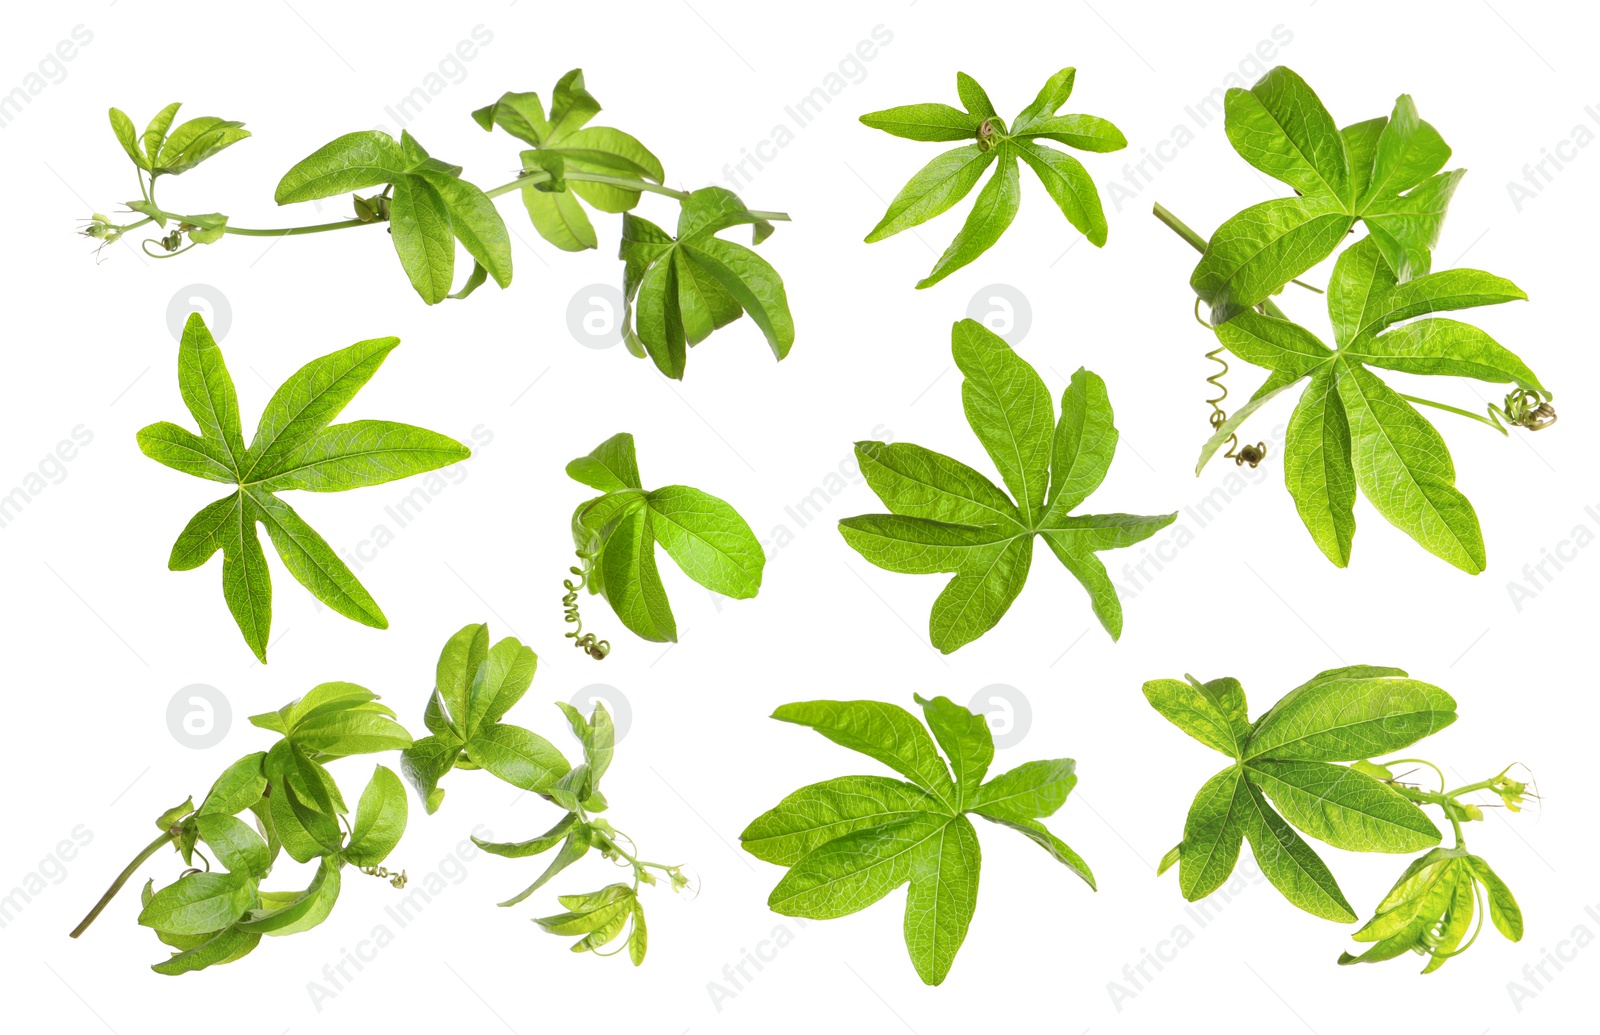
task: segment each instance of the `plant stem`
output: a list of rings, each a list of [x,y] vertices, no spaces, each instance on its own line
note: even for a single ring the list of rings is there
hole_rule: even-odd
[[[1469,418],[1484,424],[1506,435],[1510,434],[1495,421],[1484,416],[1470,411],[1435,401],[1403,394],[1399,397],[1409,402],[1435,408]]]
[[[673,198],[681,202],[690,198],[689,192],[681,191],[647,181],[604,174],[570,170],[565,173],[565,179],[580,182],[589,182],[614,186],[629,190],[649,192]],[[527,186],[532,186],[549,181],[553,178],[548,171],[536,170],[523,174],[514,180],[483,192],[490,198],[495,198]],[[765,221],[790,221],[788,213],[758,210],[750,210],[752,216]]]
[[[164,831],[142,850],[117,877],[91,910],[70,934],[75,940],[90,926],[142,864],[155,854],[161,847],[172,842],[174,836],[171,831]]]
[[[224,234],[254,237],[275,237],[298,236],[370,225],[382,225],[382,220],[367,221],[353,218],[334,222],[281,228],[253,228],[224,226]],[[569,180],[609,185],[629,190],[648,192],[674,198],[680,202],[689,198],[689,193],[643,180],[574,170],[566,173],[565,178]],[[552,178],[549,172],[538,170],[521,175],[516,179],[484,192],[490,198],[495,198],[519,189],[548,181]],[[121,228],[124,232],[153,221],[158,217],[183,222],[190,222],[184,215],[157,210],[156,214],[147,214],[143,220]],[[762,221],[790,221],[790,216],[783,212],[751,210],[751,215]],[[154,208],[148,193],[145,200]]]
[[[1424,759],[1418,758],[1400,758],[1402,759],[1386,760],[1380,764],[1387,768],[1391,768],[1398,765],[1412,763],[1426,766],[1434,771],[1438,775],[1440,794],[1444,791],[1446,781],[1442,772],[1436,765]]]
[[[293,227],[268,229],[224,227],[224,233],[243,236],[260,237],[278,237],[303,235],[366,225],[377,225],[377,220],[371,223],[355,218],[327,223]]]
[[[1153,207],[1153,215],[1175,232],[1197,250],[1203,254],[1208,246],[1208,240],[1189,227],[1181,220],[1159,203],[1155,203]]]

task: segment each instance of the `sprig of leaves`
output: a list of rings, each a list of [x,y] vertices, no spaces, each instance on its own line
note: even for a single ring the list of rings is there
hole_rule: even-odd
[[[1123,514],[1085,515],[1071,513],[1099,487],[1111,465],[1118,438],[1104,381],[1080,367],[1063,393],[1059,420],[1043,380],[1002,338],[970,318],[953,325],[953,357],[965,376],[962,392],[966,418],[1011,492],[1010,498],[981,473],[953,459],[915,445],[866,441],[855,446],[865,480],[892,513],[846,518],[839,527],[847,543],[875,566],[905,574],[954,573],[932,607],[929,635],[934,646],[949,654],[997,625],[1020,592],[1028,574],[1037,534],[1088,593],[1096,617],[1114,640],[1120,636],[1123,610],[1098,552],[1136,544],[1172,522],[1178,515],[1143,516]]]
[[[1382,516],[1430,552],[1472,575],[1485,569],[1486,554],[1478,519],[1470,502],[1454,486],[1455,470],[1445,441],[1414,404],[1428,405],[1480,419],[1506,434],[1494,415],[1506,415],[1491,405],[1489,419],[1392,390],[1371,368],[1423,375],[1449,375],[1515,386],[1509,406],[1524,392],[1545,400],[1552,397],[1524,362],[1478,327],[1445,318],[1415,319],[1429,314],[1525,299],[1526,295],[1512,282],[1479,270],[1457,269],[1422,275],[1401,283],[1375,236],[1368,236],[1345,250],[1336,262],[1326,294],[1335,348],[1286,318],[1246,309],[1214,328],[1217,338],[1234,356],[1272,372],[1250,401],[1222,424],[1201,451],[1197,472],[1257,408],[1306,379],[1310,379],[1289,421],[1284,450],[1285,481],[1307,530],[1328,559],[1341,568],[1348,564],[1355,528],[1353,509],[1357,485]]]
[[[689,192],[664,186],[661,161],[632,134],[588,123],[602,109],[576,68],[561,78],[552,92],[549,114],[536,93],[507,93],[471,115],[486,132],[499,128],[525,143],[516,179],[485,191],[462,176],[463,167],[434,158],[407,130],[397,139],[378,129],[341,135],[297,163],[278,182],[274,200],[282,206],[352,193],[353,219],[277,229],[238,228],[223,214],[184,215],[164,210],[155,201],[156,177],[180,174],[248,134],[239,123],[210,118],[193,120],[166,134],[178,104],[162,111],[139,141],[126,114],[111,108],[111,127],[138,171],[142,197],[127,207],[143,217],[125,224],[96,212],[82,232],[104,246],[151,222],[170,233],[141,243],[147,254],[164,259],[229,236],[295,236],[373,225],[386,225],[402,268],[419,296],[431,306],[448,298],[465,298],[491,278],[503,289],[513,278],[510,234],[492,199],[519,192],[535,231],[568,252],[598,247],[598,237],[584,203],[604,213],[624,213],[620,248],[628,310],[623,316],[623,339],[636,357],[649,356],[668,377],[682,378],[689,346],[748,312],[780,361],[794,342],[794,328],[782,280],[770,265],[750,250],[715,237],[716,232],[741,223],[753,224],[755,244],[763,242],[786,213],[750,210],[734,193],[716,186]],[[680,205],[677,238],[632,213],[646,192],[671,198]],[[473,270],[455,291],[457,243],[473,258]]]
[[[402,771],[432,815],[445,798],[439,780],[453,768],[483,769],[506,783],[540,796],[566,811],[546,833],[520,842],[500,843],[473,838],[481,849],[511,859],[529,858],[559,848],[546,870],[530,886],[499,905],[509,907],[523,901],[593,849],[609,862],[632,869],[632,883],[614,883],[590,893],[557,897],[566,912],[534,920],[554,935],[581,935],[572,952],[599,951],[627,931],[625,946],[634,965],[642,963],[647,947],[647,929],[638,889],[664,878],[676,892],[690,884],[681,867],[638,859],[632,840],[598,814],[609,806],[599,787],[614,755],[615,731],[610,714],[598,701],[587,719],[571,704],[557,702],[583,749],[583,761],[573,767],[552,743],[530,730],[501,721],[529,689],[538,663],[534,652],[510,636],[491,644],[486,623],[464,626],[446,643],[437,663],[435,688],[423,714],[430,733],[402,753]]]
[[[245,756],[226,768],[196,809],[192,797],[155,819],[160,835],[135,858],[71,935],[80,936],[133,874],[163,847],[172,846],[186,867],[174,882],[157,889],[152,878],[143,887],[138,921],[174,950],[169,958],[151,967],[159,974],[176,975],[232,962],[254,950],[263,936],[283,936],[306,931],[325,921],[341,894],[341,871],[347,864],[376,875],[405,832],[408,811],[403,786],[393,771],[379,764],[358,800],[353,821],[340,789],[324,764],[344,757],[410,747],[412,740],[377,695],[353,683],[324,683],[279,710],[251,717],[252,724],[281,735],[270,749]],[[316,871],[306,889],[274,893],[261,888],[281,851],[300,863],[317,862]],[[248,810],[254,823],[239,818]],[[392,880],[403,887],[404,874]]]
[[[171,551],[168,569],[179,572],[199,568],[221,549],[223,593],[230,611],[253,654],[265,664],[271,624],[271,583],[255,525],[263,524],[286,569],[304,586],[337,613],[374,628],[387,629],[388,621],[369,593],[331,547],[277,494],[287,490],[332,492],[375,485],[446,466],[471,456],[466,446],[442,434],[406,424],[374,420],[331,423],[400,342],[392,337],[364,341],[307,363],[279,387],[264,410],[249,446],[244,442],[236,391],[220,350],[199,314],[190,314],[180,340],[178,371],[179,390],[200,434],[166,421],[146,426],[137,435],[143,454],[182,473],[236,487],[227,496],[199,510],[180,534]]]
[[[1162,679],[1144,683],[1143,691],[1153,708],[1193,738],[1234,760],[1202,786],[1189,809],[1182,841],[1161,860],[1160,873],[1177,864],[1183,897],[1196,902],[1224,885],[1246,839],[1264,876],[1293,904],[1317,916],[1347,924],[1358,919],[1326,864],[1295,830],[1347,851],[1397,853],[1428,851],[1411,864],[1355,940],[1378,943],[1362,957],[1340,956],[1340,964],[1394,958],[1408,949],[1429,957],[1426,974],[1460,951],[1471,926],[1474,884],[1487,888],[1494,923],[1512,942],[1521,939],[1522,917],[1510,892],[1482,859],[1466,854],[1461,823],[1482,819],[1482,810],[1463,797],[1487,789],[1516,809],[1527,788],[1502,774],[1452,790],[1429,791],[1407,783],[1393,771],[1398,764],[1367,761],[1405,748],[1455,722],[1457,705],[1451,695],[1396,668],[1358,665],[1323,672],[1290,692],[1251,723],[1243,687],[1232,677],[1209,681]],[[1453,827],[1456,845],[1438,848],[1442,834],[1423,811],[1424,804],[1438,806]]]
[[[862,124],[907,139],[934,142],[970,141],[937,157],[912,178],[890,204],[886,214],[864,240],[877,242],[942,214],[966,196],[992,164],[996,171],[980,192],[963,226],[929,274],[915,286],[926,289],[970,262],[996,243],[1014,219],[1020,204],[1019,160],[1032,169],[1069,222],[1097,247],[1104,246],[1108,230],[1096,185],[1080,161],[1040,141],[1051,141],[1089,152],[1112,152],[1127,146],[1124,136],[1111,122],[1095,116],[1055,114],[1071,95],[1076,69],[1069,67],[1056,72],[1008,128],[980,84],[964,73],[956,73],[957,92],[965,110],[940,103],[911,104],[862,115]]]
[[[676,643],[676,624],[655,562],[655,546],[660,545],[685,574],[710,591],[736,599],[753,598],[759,591],[765,560],[761,544],[742,517],[725,501],[689,486],[673,485],[648,491],[643,489],[632,435],[620,432],[565,467],[569,477],[604,494],[578,506],[571,523],[575,547],[583,566],[571,569],[581,580],[567,586],[574,595],[581,583],[592,594],[602,594],[626,627],[645,640]],[[576,603],[569,605],[569,621],[576,622]],[[586,647],[578,629],[567,634]]]
[[[752,822],[740,836],[744,848],[759,859],[789,868],[767,900],[776,913],[810,919],[830,919],[858,912],[908,883],[903,936],[914,967],[926,985],[943,982],[967,933],[977,902],[981,850],[969,813],[1010,828],[1037,843],[1093,889],[1096,883],[1087,863],[1040,822],[1058,811],[1077,781],[1073,759],[1028,762],[985,782],[995,752],[987,719],[941,696],[928,700],[916,696],[928,728],[903,707],[871,701],[814,701],[783,705],[772,714],[775,719],[811,727],[835,743],[870,756],[906,779],[848,775],[801,788]]]
[[[1513,282],[1474,269],[1431,272],[1431,253],[1461,171],[1440,172],[1451,152],[1436,130],[1419,118],[1410,96],[1398,97],[1392,115],[1338,129],[1318,98],[1293,71],[1278,66],[1249,90],[1231,89],[1226,98],[1227,132],[1237,151],[1252,165],[1296,189],[1297,196],[1253,206],[1229,219],[1206,241],[1158,205],[1155,214],[1203,253],[1190,284],[1211,310],[1212,327],[1221,345],[1238,358],[1272,372],[1249,401],[1226,418],[1213,415],[1214,432],[1201,451],[1196,473],[1256,410],[1303,379],[1310,379],[1289,422],[1284,452],[1285,481],[1318,548],[1338,567],[1348,565],[1355,529],[1353,506],[1358,485],[1378,512],[1429,551],[1473,575],[1485,569],[1486,555],[1478,519],[1469,501],[1455,487],[1455,469],[1443,438],[1415,407],[1422,404],[1477,420],[1506,434],[1505,422],[1536,431],[1555,422],[1550,393],[1523,361],[1476,326],[1427,315],[1527,298]],[[1334,251],[1359,221],[1369,232],[1339,255],[1326,292],[1334,348],[1291,320],[1270,297]],[[1371,368],[1429,375],[1454,375],[1513,386],[1502,407],[1490,403],[1486,415],[1394,391]]]
[[[1240,309],[1257,306],[1332,253],[1359,221],[1401,283],[1427,273],[1448,205],[1464,170],[1440,172],[1452,152],[1437,131],[1420,117],[1409,95],[1398,97],[1391,115],[1339,128],[1312,89],[1293,71],[1280,65],[1270,70],[1250,89],[1230,88],[1225,97],[1225,126],[1231,144],[1250,165],[1294,189],[1296,196],[1255,204],[1225,221],[1212,237],[1190,280],[1195,292],[1213,307],[1213,322],[1221,322]]]

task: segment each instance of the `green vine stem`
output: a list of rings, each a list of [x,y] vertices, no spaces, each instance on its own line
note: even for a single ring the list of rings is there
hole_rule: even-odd
[[[140,852],[117,877],[85,917],[70,933],[70,937],[75,939],[85,932],[94,921],[104,910],[127,882],[145,862],[149,860],[160,848],[174,842],[179,832],[177,826],[163,832]]]
[[[1421,758],[1403,758],[1375,764],[1384,771],[1403,764],[1418,764],[1426,766],[1438,776],[1441,790],[1431,791],[1400,782],[1399,778],[1392,777],[1386,781],[1405,798],[1419,805],[1434,805],[1441,809],[1451,824],[1457,850],[1465,850],[1462,822],[1482,819],[1482,810],[1478,805],[1460,800],[1466,795],[1485,790],[1491,791],[1500,797],[1504,806],[1518,811],[1528,793],[1526,783],[1507,778],[1511,766],[1492,777],[1446,790],[1442,771],[1434,764]]]
[[[170,220],[186,225],[196,225],[194,218],[157,208],[153,199],[153,191],[146,190],[141,176],[141,192],[145,198],[144,218],[119,226],[97,215],[84,232],[103,241],[112,241],[133,230],[153,222]],[[276,237],[297,236],[378,224],[385,220],[352,218],[333,222],[280,228],[247,228],[228,225],[221,228],[224,234],[254,237]],[[640,179],[571,170],[564,173],[567,180],[589,182],[666,196],[682,202],[690,197],[689,193]],[[489,198],[496,198],[520,189],[549,181],[553,176],[546,170],[529,170],[511,181],[484,192]],[[751,210],[751,215],[766,221],[790,221],[790,216],[783,212]]]

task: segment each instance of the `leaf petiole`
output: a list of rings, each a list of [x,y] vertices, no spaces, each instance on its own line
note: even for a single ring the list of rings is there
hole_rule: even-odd
[[[1401,398],[1414,404],[1423,405],[1449,412],[1478,421],[1498,431],[1503,435],[1509,436],[1509,432],[1498,420],[1450,405],[1401,393],[1396,393]]]
[[[565,180],[603,184],[628,190],[648,192],[673,198],[681,202],[689,200],[690,192],[678,190],[645,180],[570,169],[564,172]],[[488,198],[495,198],[522,188],[550,181],[553,175],[545,170],[529,170],[508,183],[483,191]],[[751,215],[764,221],[791,221],[788,213],[750,210]]]
[[[163,846],[172,843],[177,836],[177,827],[163,832],[139,853],[116,878],[90,911],[70,933],[70,937],[76,939],[85,931],[103,911],[136,871]]]

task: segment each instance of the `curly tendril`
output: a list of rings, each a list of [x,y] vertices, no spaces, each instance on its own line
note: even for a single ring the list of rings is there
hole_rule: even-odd
[[[1556,423],[1557,419],[1556,411],[1547,399],[1537,391],[1519,387],[1506,395],[1503,409],[1490,404],[1489,409],[1492,415],[1498,415],[1511,424],[1533,431],[1542,430]]]
[[[1221,346],[1205,354],[1222,368],[1206,379],[1220,394],[1205,401],[1213,408],[1208,420],[1214,431],[1221,428],[1228,419],[1227,413],[1220,404],[1228,397],[1228,390],[1221,380],[1229,371],[1229,364],[1221,357],[1226,347]],[[1229,450],[1223,454],[1225,458],[1234,459],[1237,467],[1247,463],[1255,469],[1266,457],[1265,442],[1239,447],[1237,433],[1229,437]],[[1200,299],[1196,297],[1194,313],[1196,320],[1207,329],[1214,329],[1200,314]]]
[[[359,868],[361,873],[387,880],[395,889],[403,889],[409,880],[407,874],[403,869],[397,873],[393,872],[382,866],[364,866]]]
[[[609,641],[599,639],[593,632],[583,633],[581,619],[578,606],[579,594],[586,584],[586,575],[583,569],[573,565],[568,571],[577,577],[576,583],[571,579],[564,579],[563,583],[566,593],[562,601],[565,612],[564,618],[567,623],[577,625],[575,630],[564,633],[566,637],[574,640],[574,646],[585,651],[595,660],[603,660],[610,651]]]

